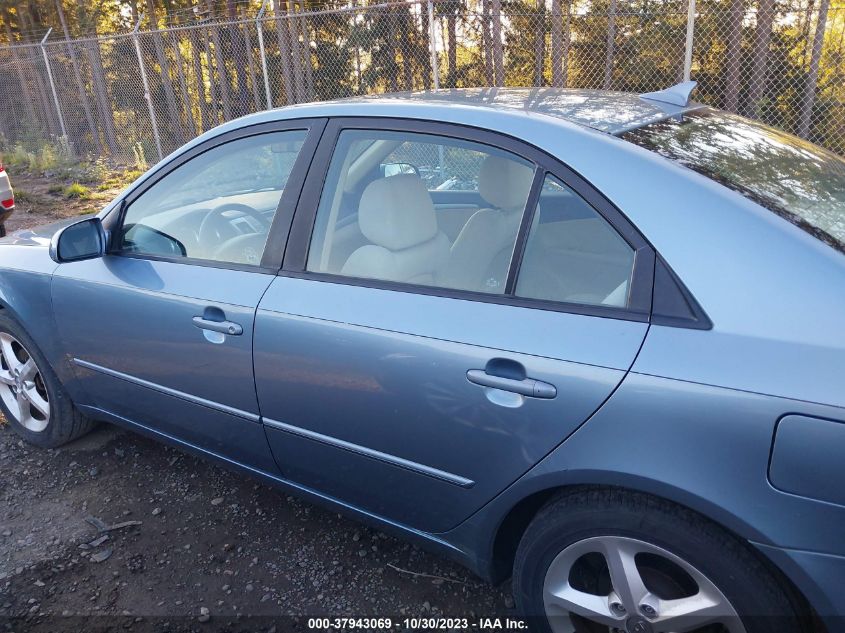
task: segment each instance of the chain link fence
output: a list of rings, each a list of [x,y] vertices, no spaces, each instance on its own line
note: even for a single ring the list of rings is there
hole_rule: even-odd
[[[152,164],[194,136],[225,121],[270,107],[365,94],[453,87],[502,86],[549,86],[645,92],[664,88],[690,76],[699,82],[696,100],[752,117],[845,154],[845,4],[823,0],[430,0],[308,11],[303,4],[266,2],[258,12],[241,3],[236,18],[195,11],[168,16],[166,23],[142,17],[134,32],[66,41],[48,35],[42,42],[0,47],[0,143],[30,147],[60,140],[73,154]]]

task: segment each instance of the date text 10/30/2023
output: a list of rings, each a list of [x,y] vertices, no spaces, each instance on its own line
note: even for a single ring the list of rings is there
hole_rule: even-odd
[[[337,618],[309,618],[307,624],[309,630],[318,631],[367,630],[392,630],[390,629],[429,631],[507,631],[528,631],[528,623],[521,619],[492,617],[488,618],[406,617],[400,619],[371,617],[356,618],[352,617],[339,617]]]

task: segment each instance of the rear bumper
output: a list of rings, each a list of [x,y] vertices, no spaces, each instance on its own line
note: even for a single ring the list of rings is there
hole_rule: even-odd
[[[785,573],[802,593],[830,633],[837,632],[845,630],[845,571],[845,556],[841,556],[801,550],[794,550],[753,543],[756,548]]]

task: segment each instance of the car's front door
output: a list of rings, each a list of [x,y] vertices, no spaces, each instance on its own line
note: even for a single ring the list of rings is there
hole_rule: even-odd
[[[117,220],[112,219],[110,252],[101,259],[62,264],[54,275],[52,293],[58,328],[81,384],[97,408],[132,423],[155,430],[214,453],[267,470],[275,470],[260,422],[253,377],[252,346],[254,315],[258,302],[278,271],[281,248],[312,152],[321,123],[298,122],[255,127],[221,136],[186,153],[126,197]]]
[[[421,530],[440,532],[451,529],[520,476],[589,418],[613,392],[634,360],[647,330],[654,260],[652,252],[615,211],[578,178],[537,151],[490,133],[432,123],[361,121],[331,121],[316,155],[288,243],[284,270],[264,295],[256,317],[255,363],[258,397],[272,450],[284,477],[368,511]],[[443,231],[427,174],[436,173],[439,180],[459,177],[476,189],[482,206],[451,238]],[[379,165],[393,155],[415,168],[387,177]]]

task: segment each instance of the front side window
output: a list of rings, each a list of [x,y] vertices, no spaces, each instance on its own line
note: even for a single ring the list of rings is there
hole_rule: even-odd
[[[845,160],[811,143],[761,124],[735,115],[705,110],[645,126],[627,133],[622,137],[686,166],[742,194],[839,250],[845,253]]]
[[[128,206],[119,232],[118,251],[122,253],[205,260],[248,265],[260,265],[270,228],[292,168],[305,140],[306,130],[267,133],[235,140],[212,148],[183,164],[157,182]]]
[[[308,271],[503,295],[518,231],[525,211],[534,176],[534,165],[514,154],[482,144],[442,136],[404,132],[346,130],[339,137],[320,200],[307,263]],[[432,196],[436,191],[439,203],[448,206],[452,195],[457,200],[468,192],[477,197],[478,210],[468,219],[453,241],[444,234]]]

